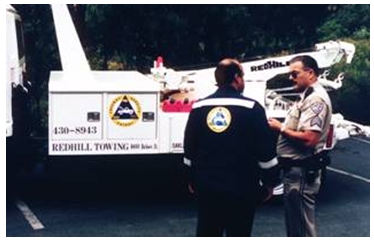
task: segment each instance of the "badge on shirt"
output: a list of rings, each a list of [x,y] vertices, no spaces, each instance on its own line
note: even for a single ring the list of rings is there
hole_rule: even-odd
[[[210,129],[214,132],[219,133],[224,132],[229,126],[231,122],[231,114],[229,110],[227,108],[223,107],[216,107],[209,112],[207,116],[207,124]]]
[[[316,102],[312,104],[311,107],[310,107],[315,114],[318,115],[324,110],[324,104],[320,102]]]

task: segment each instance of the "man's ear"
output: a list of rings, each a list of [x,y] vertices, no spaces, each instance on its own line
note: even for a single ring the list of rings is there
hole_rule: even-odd
[[[235,77],[233,82],[236,82],[234,83],[239,84],[239,80],[240,76],[239,74],[235,74]]]
[[[231,86],[235,87],[236,90],[236,87],[240,84],[238,76],[239,78],[239,76],[240,75],[236,74],[234,79],[231,83]]]

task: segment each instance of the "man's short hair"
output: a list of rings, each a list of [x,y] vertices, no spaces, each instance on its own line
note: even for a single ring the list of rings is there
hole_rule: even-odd
[[[304,67],[305,68],[309,68],[313,70],[316,76],[320,75],[319,74],[319,68],[317,62],[313,57],[306,55],[300,55],[295,57],[290,60],[290,64],[294,63],[295,62],[302,62]]]
[[[240,65],[238,61],[233,59],[225,59],[221,61],[220,61],[215,71],[215,78],[218,86],[226,86],[231,84],[238,75],[243,76],[244,74],[240,67]]]

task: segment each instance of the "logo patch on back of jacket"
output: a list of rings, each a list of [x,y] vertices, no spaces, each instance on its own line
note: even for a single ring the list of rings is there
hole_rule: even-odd
[[[223,107],[218,107],[211,109],[207,116],[207,124],[208,126],[213,132],[220,133],[224,132],[230,125],[231,121],[231,114],[229,110],[227,108]]]

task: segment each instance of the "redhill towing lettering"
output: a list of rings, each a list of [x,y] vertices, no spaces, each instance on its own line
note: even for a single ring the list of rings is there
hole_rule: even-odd
[[[52,144],[52,147],[53,151],[60,152],[66,152],[73,151],[71,152],[80,151],[121,151],[141,149],[144,150],[153,149],[157,149],[157,145],[155,144],[141,143],[124,143],[120,142],[118,143],[56,143]]]
[[[251,66],[251,70],[252,72],[265,70],[267,69],[271,69],[276,68],[285,67],[289,65],[289,61],[288,61],[285,63],[274,61],[269,61],[264,64],[256,66]]]

